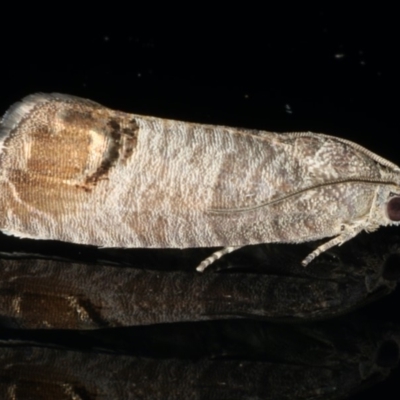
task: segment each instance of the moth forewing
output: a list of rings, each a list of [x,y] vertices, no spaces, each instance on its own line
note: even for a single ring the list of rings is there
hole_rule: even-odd
[[[225,247],[201,264],[200,270],[225,253],[246,245],[269,242],[283,242],[296,243],[329,237],[333,239],[312,253],[305,261],[309,262],[315,256],[333,245],[343,243],[371,225],[371,210],[378,188],[397,185],[400,168],[358,145],[343,139],[310,133],[284,134],[181,122],[114,111],[89,100],[58,94],[39,94],[29,96],[10,108],[1,121],[0,132],[0,164],[1,170],[0,229],[14,236],[60,240],[109,247],[179,248],[194,247]],[[386,217],[374,217],[374,224],[383,225],[400,220],[399,203],[394,199],[386,201]]]

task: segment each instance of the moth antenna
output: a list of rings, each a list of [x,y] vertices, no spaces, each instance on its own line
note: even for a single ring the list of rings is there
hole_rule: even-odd
[[[210,265],[225,255],[245,246],[239,246],[237,247],[226,247],[213,253],[199,264],[199,266],[195,269],[199,272],[204,272],[205,269]]]
[[[223,214],[239,212],[243,212],[252,211],[258,209],[277,203],[284,201],[290,198],[298,195],[307,191],[316,189],[327,186],[353,182],[358,183],[376,184],[391,185],[395,185],[397,183],[383,180],[366,179],[358,178],[349,178],[347,179],[342,179],[334,180],[315,185],[301,189],[285,196],[280,197],[267,202],[252,206],[246,207],[237,208],[217,209],[209,209],[208,212],[215,214]]]

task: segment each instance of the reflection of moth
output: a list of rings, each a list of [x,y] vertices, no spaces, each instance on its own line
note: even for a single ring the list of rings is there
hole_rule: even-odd
[[[356,251],[357,263],[346,263],[328,264],[331,268],[328,272],[319,262],[311,271],[316,277],[308,277],[309,271],[296,264],[296,269],[289,267],[288,257],[282,257],[281,269],[283,276],[271,273],[269,266],[264,266],[265,274],[239,273],[198,275],[180,271],[163,272],[132,268],[120,268],[112,266],[27,258],[17,259],[0,258],[0,326],[25,329],[47,328],[70,329],[86,329],[219,319],[249,317],[291,322],[303,319],[310,320],[340,315],[390,293],[396,288],[400,267],[390,270],[390,261],[381,266],[371,261],[357,245]],[[377,257],[381,261],[387,257],[380,252]],[[394,253],[395,262],[398,263],[398,253]]]
[[[368,325],[361,315],[353,314],[351,319],[341,319],[340,323],[327,322],[302,325],[272,324],[256,321],[216,321],[205,324],[160,324],[146,327],[87,331],[68,330],[54,335],[41,331],[20,333],[24,340],[2,340],[0,348],[0,398],[17,400],[34,399],[80,400],[107,399],[187,400],[212,399],[247,400],[274,399],[285,400],[302,399],[329,400],[351,398],[358,390],[367,389],[386,378],[397,365],[400,348],[399,326],[371,321]],[[3,336],[9,337],[10,333],[4,331]]]
[[[400,168],[358,145],[343,139],[312,133],[277,134],[268,132],[180,122],[113,111],[91,101],[58,94],[36,94],[11,107],[1,122],[0,145],[0,227],[6,234],[39,239],[53,239],[111,247],[174,248],[225,246],[223,250],[215,253],[200,264],[197,270],[202,270],[220,256],[245,245],[267,242],[302,242],[328,237],[333,237],[303,260],[303,266],[332,246],[344,243],[363,230],[371,231],[381,226],[400,222]]]

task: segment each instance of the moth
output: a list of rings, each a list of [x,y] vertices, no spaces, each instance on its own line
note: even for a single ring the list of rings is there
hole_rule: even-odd
[[[191,123],[138,115],[112,110],[92,101],[62,94],[34,94],[13,105],[2,118],[0,128],[0,229],[6,234],[28,238],[57,240],[108,247],[164,248],[224,247],[206,259],[196,268],[200,271],[225,254],[247,245],[271,242],[298,243],[330,237],[301,262],[305,266],[321,253],[336,245],[341,245],[363,231],[373,231],[382,225],[400,224],[400,170],[397,165],[348,140],[310,132],[281,134],[270,132]]]

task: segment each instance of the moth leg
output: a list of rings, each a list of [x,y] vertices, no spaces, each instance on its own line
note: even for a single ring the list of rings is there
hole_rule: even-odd
[[[337,236],[325,243],[321,245],[306,257],[301,263],[304,268],[312,261],[321,254],[331,248],[337,245],[341,245],[355,236],[362,230],[360,229],[349,228],[350,230],[341,234]]]
[[[199,266],[195,269],[199,272],[204,272],[205,269],[210,265],[225,255],[245,246],[239,246],[237,247],[226,247],[213,253],[199,264]]]

